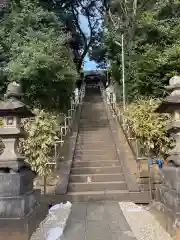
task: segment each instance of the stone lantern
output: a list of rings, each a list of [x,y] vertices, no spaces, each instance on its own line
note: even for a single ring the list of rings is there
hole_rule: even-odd
[[[168,90],[172,93],[167,97],[165,99],[161,104],[156,110],[156,112],[163,113],[168,113],[172,114],[172,121],[168,124],[167,128],[167,132],[172,135],[176,142],[175,142],[174,146],[171,150],[167,159],[166,158],[167,163],[163,169],[163,173],[164,177],[163,184],[159,189],[159,199],[166,209],[174,219],[180,218],[180,77],[174,76],[176,77],[171,78],[169,84],[166,88]]]
[[[25,157],[20,154],[19,150],[19,139],[23,138],[27,135],[21,125],[21,118],[26,118],[33,117],[34,115],[23,102],[19,101],[22,95],[20,85],[14,82],[8,85],[7,91],[5,97],[5,101],[0,103],[0,117],[2,117],[4,121],[4,126],[0,130],[0,136],[5,146],[3,153],[0,156],[0,239],[3,237],[7,237],[10,232],[12,237],[8,237],[7,240],[16,239],[14,233],[19,233],[17,240],[18,239],[29,239],[28,237],[31,232],[29,231],[34,231],[33,224],[37,223],[37,211],[39,211],[39,205],[37,199],[37,192],[33,190],[33,180],[35,177],[35,173],[31,169],[29,164],[24,161]],[[31,226],[29,229],[29,218],[31,218]],[[24,238],[26,234],[27,238]]]
[[[0,9],[6,6],[7,2],[7,0],[0,0]]]

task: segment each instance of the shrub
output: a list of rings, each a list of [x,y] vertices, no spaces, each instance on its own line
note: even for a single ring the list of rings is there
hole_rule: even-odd
[[[168,152],[172,145],[172,139],[168,137],[166,133],[165,128],[170,120],[170,118],[171,118],[169,114],[159,114],[154,112],[161,102],[161,100],[159,99],[154,99],[151,98],[147,99],[140,99],[128,105],[127,108],[124,113],[124,117],[126,122],[130,127],[137,137],[140,138],[143,145],[145,147],[156,156],[162,156],[164,159],[168,153]]]
[[[54,150],[55,140],[59,140],[60,132],[60,125],[62,121],[62,119],[60,115],[44,111],[45,110],[36,110],[36,114],[37,114],[35,118],[30,120],[30,119],[23,120],[23,124],[25,129],[29,134],[28,138],[27,139],[22,141],[21,144],[21,150],[22,152],[25,156],[27,160],[26,161],[31,165],[32,169],[38,173],[38,175],[43,176],[51,171],[50,167],[45,167],[46,162],[52,162],[54,155]]]
[[[2,154],[5,146],[4,145],[4,144],[0,138],[0,156]],[[3,118],[0,118],[0,128],[4,127],[3,126]]]

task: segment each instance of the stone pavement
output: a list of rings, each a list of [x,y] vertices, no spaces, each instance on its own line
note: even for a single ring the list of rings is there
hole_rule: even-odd
[[[67,222],[66,228],[65,229],[64,234],[61,238],[61,240],[136,240],[131,229],[126,220],[119,206],[118,202],[106,202],[104,203],[77,203],[73,204],[71,213]]]

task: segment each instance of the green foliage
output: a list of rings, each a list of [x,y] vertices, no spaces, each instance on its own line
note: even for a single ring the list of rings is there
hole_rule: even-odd
[[[39,175],[45,175],[45,162],[52,161],[54,154],[54,142],[59,138],[59,134],[61,120],[56,112],[66,112],[69,104],[69,99],[75,84],[78,75],[70,42],[76,33],[76,28],[73,20],[70,29],[67,29],[66,21],[68,16],[71,23],[72,12],[69,11],[70,7],[63,3],[55,4],[55,1],[31,0],[10,0],[4,10],[0,9],[0,97],[2,97],[8,83],[14,81],[20,82],[23,88],[24,95],[24,99],[31,107],[45,110],[38,110],[37,115],[33,120],[25,120],[23,124],[30,136],[21,144],[21,150],[25,155],[33,170],[37,171]],[[49,170],[47,167],[47,174]]]
[[[4,127],[3,126],[3,118],[0,118],[0,128]]]
[[[136,20],[136,31],[133,39],[134,43],[132,54],[132,63],[134,68],[129,77],[132,88],[129,89],[129,92],[133,91],[137,94],[142,95],[146,95],[160,97],[164,96],[166,93],[164,90],[164,86],[167,85],[170,77],[180,74],[179,61],[180,61],[179,54],[180,29],[179,20],[180,14],[179,16],[178,10],[180,5],[180,1],[171,1],[171,5],[168,1],[159,1],[155,4],[156,3],[151,4],[151,8],[144,11],[140,12]]]
[[[53,115],[52,111],[65,112],[69,103],[69,99],[78,76],[77,67],[81,68],[82,62],[94,40],[96,42],[99,32],[100,20],[102,16],[101,12],[103,8],[101,0],[96,1],[92,0],[91,2],[82,0],[78,1],[64,0],[66,1],[27,0],[9,0],[5,8],[0,10],[0,97],[2,97],[8,83],[14,81],[20,82],[23,88],[24,100],[34,108],[43,109],[38,111],[37,116],[32,120],[26,120],[22,123],[29,134],[27,140],[23,141],[21,145],[21,149],[34,170],[40,175],[45,175],[45,163],[52,160],[54,153],[54,143],[59,137],[60,121],[57,114]],[[90,36],[85,35],[79,24],[79,15],[87,17],[90,30]]]
[[[20,141],[19,151],[26,157],[26,161],[30,164],[33,170],[40,176],[51,174],[52,166],[48,165],[44,165],[48,162],[52,162],[55,155],[55,142],[60,139],[60,127],[64,119],[63,119],[62,115],[55,112],[51,112],[43,110],[36,109],[34,111],[36,115],[33,119],[26,119],[22,120],[22,125],[29,136],[25,139]],[[2,141],[0,141],[0,153],[3,151],[4,145]],[[0,127],[3,127],[3,122],[1,117],[0,120]]]
[[[103,30],[102,27],[102,22],[104,14],[104,4],[105,4],[104,0],[48,0],[50,1],[44,0],[39,0],[43,5],[55,13],[59,17],[66,27],[67,30],[71,33],[72,37],[70,44],[74,54],[74,61],[76,64],[76,66],[79,73],[83,64],[84,59],[88,52],[91,48],[93,44],[98,42],[101,34]],[[81,20],[82,18],[86,19],[87,23],[87,29],[82,28]]]
[[[167,114],[159,114],[154,112],[161,102],[161,100],[159,99],[154,99],[150,98],[148,99],[140,99],[128,105],[126,110],[124,113],[124,117],[127,123],[130,127],[137,137],[141,139],[145,148],[146,148],[155,154],[155,156],[161,156],[165,157],[167,154],[171,146],[172,142],[172,141],[167,135],[165,129],[167,125],[167,124],[170,120],[170,116]]]
[[[112,77],[122,85],[121,46],[121,35],[124,34],[125,73],[126,89],[126,94],[129,101],[133,101],[138,96],[164,97],[166,93],[163,86],[167,85],[170,77],[180,74],[180,50],[179,46],[180,40],[180,0],[174,0],[170,1],[166,0],[152,0],[138,1],[134,0],[130,1],[122,0],[110,0],[106,13],[106,30],[101,45],[102,55],[101,57],[98,55],[101,51],[94,49],[95,53],[91,58],[104,61],[104,57],[108,63],[109,61]]]
[[[1,69],[0,76],[0,86],[3,86],[12,81],[17,81],[22,84],[26,100],[33,105],[37,104],[44,108],[62,109],[64,106],[71,92],[77,77],[76,67],[73,61],[73,55],[68,44],[70,38],[59,18],[51,11],[47,10],[41,6],[38,0],[22,0],[18,1],[11,1],[6,11],[0,21],[0,65]],[[62,93],[62,99],[59,98]]]
[[[28,133],[29,135],[27,139],[22,141],[21,144],[21,150],[22,152],[25,156],[27,160],[26,161],[31,165],[32,169],[38,173],[38,175],[43,176],[46,174],[50,173],[50,166],[46,166],[44,165],[48,162],[53,162],[54,152],[55,141],[59,140],[60,134],[60,125],[62,121],[61,117],[57,113],[53,113],[47,112],[43,110],[36,110],[36,114],[37,114],[35,118],[31,120],[27,119],[28,120],[24,120],[23,124],[25,129]]]
[[[0,153],[1,155],[5,146],[4,145],[4,144],[0,138]],[[4,119],[0,118],[0,128],[4,127],[3,126],[3,120]]]

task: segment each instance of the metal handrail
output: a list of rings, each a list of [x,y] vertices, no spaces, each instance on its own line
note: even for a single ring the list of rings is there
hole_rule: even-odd
[[[135,136],[133,136],[129,135],[129,132],[130,128],[128,124],[126,122],[122,114],[121,113],[121,112],[113,98],[113,96],[111,93],[111,97],[109,97],[103,85],[102,84],[101,82],[100,84],[100,88],[102,93],[105,98],[106,102],[109,102],[110,107],[111,105],[111,110],[114,117],[114,113],[115,114],[117,118],[122,124],[123,129],[126,133],[128,138],[128,140],[135,140],[136,142],[136,146],[135,150],[136,156],[137,158],[141,157],[139,155],[138,140],[140,140]],[[143,156],[144,159],[147,156]]]
[[[56,141],[54,145],[54,158],[52,162],[48,162],[45,164],[45,168],[47,166],[55,166],[55,169],[57,166],[57,157],[59,157],[59,159],[64,159],[64,156],[57,155],[57,145],[59,142],[62,148],[65,141],[64,139],[69,131],[71,130],[71,128],[74,118],[76,110],[78,106],[78,105],[82,104],[83,99],[85,95],[85,83],[84,83],[79,93],[79,99],[78,101],[74,101],[71,97],[70,102],[70,109],[68,109],[68,115],[67,117],[64,113],[64,124],[60,129],[60,140]],[[45,174],[44,179],[43,193],[46,194],[47,186],[47,174],[46,176]]]
[[[139,156],[139,152],[137,144],[137,140],[138,140],[135,135],[135,137],[128,136],[129,135],[127,131],[128,128],[129,130],[129,127],[124,120],[123,116],[122,116],[120,111],[117,106],[116,102],[114,102],[113,95],[114,94],[110,94],[110,98],[108,95],[102,83],[100,83],[100,89],[102,93],[102,96],[105,98],[106,102],[109,101],[109,105],[111,106],[112,113],[116,115],[122,123],[123,130],[127,133],[128,138],[128,140],[136,140],[136,156],[137,170],[139,174],[139,179],[140,177],[140,161],[142,160],[149,161],[149,158],[146,156],[141,157]],[[151,170],[148,166],[149,178],[148,176],[149,181],[149,185],[150,197],[152,200],[152,175]]]
[[[102,84],[101,82],[100,84],[100,88],[103,95],[107,103],[108,102],[110,103],[108,104],[112,107],[110,108],[114,117],[115,115],[119,121],[120,123],[121,121],[123,129],[127,136],[127,139],[130,140],[135,140],[136,142],[135,152],[136,156],[136,160],[140,157],[139,154],[138,143],[137,145],[138,138],[137,140],[136,136],[129,136],[129,131],[126,131],[130,128],[129,127],[126,123],[120,111],[120,110],[117,105],[116,101],[114,101],[112,92],[109,97],[103,85]]]

